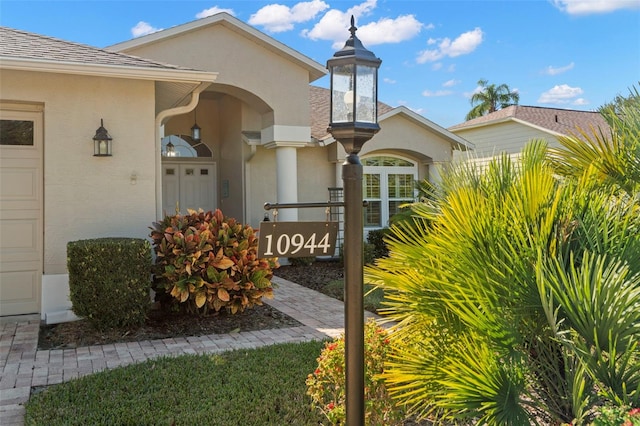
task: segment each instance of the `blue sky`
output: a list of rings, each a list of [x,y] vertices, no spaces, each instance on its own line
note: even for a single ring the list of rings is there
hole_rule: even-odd
[[[151,32],[176,26],[222,10],[227,12],[322,64],[348,39],[349,17],[355,15],[358,35],[368,49],[383,60],[379,73],[379,99],[393,106],[405,105],[445,128],[461,122],[471,107],[469,101],[479,79],[487,79],[489,83],[506,84],[520,93],[520,104],[586,110],[592,110],[613,99],[617,94],[628,95],[629,89],[640,81],[640,0],[471,0],[357,0],[353,1],[317,0],[300,1],[264,0],[211,0],[203,1],[135,0],[131,1],[101,0],[63,1],[0,0],[0,21],[1,25],[103,48]],[[328,81],[326,77],[313,83],[327,88]]]

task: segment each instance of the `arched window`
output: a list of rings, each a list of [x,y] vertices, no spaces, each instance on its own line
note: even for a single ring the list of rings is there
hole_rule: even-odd
[[[209,147],[201,141],[194,141],[189,135],[169,135],[161,139],[162,156],[167,158],[178,157],[185,158],[208,157],[212,157],[212,153]]]
[[[415,182],[418,177],[418,168],[416,163],[402,158],[390,156],[376,156],[362,159],[363,169],[363,195],[368,204],[365,209],[364,226],[370,228],[381,228],[388,225],[389,218],[398,212],[401,205],[415,201]]]

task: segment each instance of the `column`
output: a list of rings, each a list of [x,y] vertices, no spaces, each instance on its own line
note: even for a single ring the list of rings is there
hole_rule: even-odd
[[[287,146],[281,146],[276,148],[277,203],[294,203],[298,202],[297,173],[297,151],[295,147]],[[278,221],[298,221],[298,209],[282,209],[278,211]]]

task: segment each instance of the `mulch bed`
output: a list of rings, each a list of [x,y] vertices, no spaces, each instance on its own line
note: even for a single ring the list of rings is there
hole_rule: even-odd
[[[142,326],[104,331],[95,330],[87,320],[40,326],[38,349],[59,349],[74,348],[82,346],[101,345],[120,342],[128,342],[160,339],[172,337],[184,337],[293,327],[302,325],[298,321],[268,305],[264,304],[246,310],[242,313],[232,315],[223,311],[217,314],[205,317],[200,317],[177,313],[169,313],[158,310],[150,311],[147,321]],[[329,281],[342,278],[342,265],[336,262],[317,262],[308,266],[283,266],[273,271],[275,275],[318,291]]]

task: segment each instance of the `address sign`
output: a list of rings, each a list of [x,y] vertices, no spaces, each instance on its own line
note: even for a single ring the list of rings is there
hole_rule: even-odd
[[[338,228],[338,222],[261,222],[259,232],[258,257],[262,258],[277,257],[297,257],[330,256],[334,254]]]

